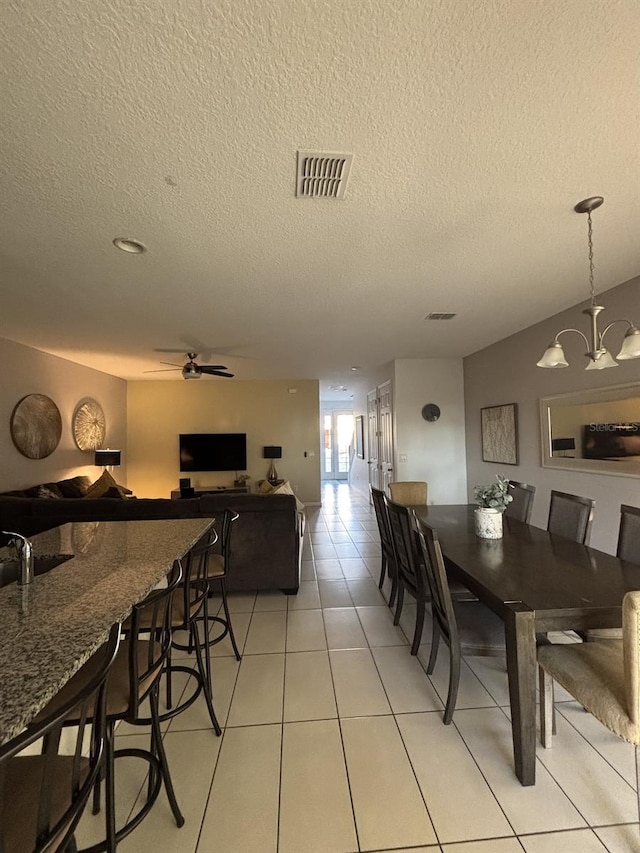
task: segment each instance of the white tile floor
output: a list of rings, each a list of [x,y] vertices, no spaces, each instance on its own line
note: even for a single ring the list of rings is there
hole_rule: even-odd
[[[224,731],[221,739],[212,734],[202,700],[170,723],[164,738],[174,782],[187,823],[177,830],[163,795],[149,816],[118,848],[128,853],[354,853],[359,850],[404,853],[583,853],[640,851],[633,750],[558,691],[558,736],[552,751],[538,750],[537,786],[523,789],[513,773],[506,672],[501,658],[472,658],[464,665],[458,703],[452,726],[444,727],[440,719],[447,688],[446,648],[442,650],[434,676],[427,678],[428,643],[414,659],[407,648],[415,609],[408,602],[398,629],[378,589],[379,551],[376,522],[367,501],[343,483],[324,486],[322,508],[308,508],[301,590],[296,598],[274,593],[232,595],[233,624],[244,659],[237,664],[227,641],[214,648],[215,706]],[[130,759],[117,761],[118,820],[123,821],[140,794],[144,776]],[[81,847],[103,836],[102,818],[86,815],[77,835]],[[120,747],[142,743],[146,735],[121,725],[116,738]]]

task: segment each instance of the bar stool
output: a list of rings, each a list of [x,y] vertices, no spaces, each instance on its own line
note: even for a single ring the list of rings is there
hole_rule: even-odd
[[[76,679],[72,688],[66,691],[66,701],[48,706],[26,730],[0,747],[0,853],[31,853],[37,851],[52,852],[75,849],[74,834],[100,770],[104,754],[106,681],[117,652],[120,638],[120,624],[114,624],[107,642],[94,654],[89,668],[93,674],[87,679]],[[69,754],[59,753],[62,729],[70,715],[78,719],[74,750]],[[93,720],[88,758],[82,755],[89,720]],[[42,738],[41,754],[19,755],[28,747]]]
[[[117,844],[134,830],[150,811],[158,797],[163,783],[176,824],[179,828],[185,824],[175,796],[161,735],[158,701],[160,679],[166,663],[171,641],[171,617],[173,596],[182,576],[181,562],[176,560],[169,576],[167,587],[155,590],[142,601],[134,605],[131,616],[123,626],[124,635],[109,674],[106,693],[105,754],[104,771],[106,840],[86,849],[83,853],[114,853]],[[134,757],[146,761],[150,767],[147,800],[137,813],[122,827],[115,830],[115,758]],[[133,725],[151,725],[150,750],[129,748],[114,750],[114,728],[120,720]],[[46,709],[58,708],[67,702],[69,693],[93,676],[91,659],[63,688]],[[101,781],[99,776],[94,786],[93,810],[96,815],[100,810]],[[141,705],[148,697],[151,718],[144,718],[140,716]],[[65,725],[77,725],[80,720],[72,715],[66,717]]]

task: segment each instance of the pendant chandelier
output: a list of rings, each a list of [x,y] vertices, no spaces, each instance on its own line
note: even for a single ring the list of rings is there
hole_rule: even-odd
[[[596,196],[581,201],[573,209],[578,213],[586,213],[588,220],[589,277],[591,305],[582,312],[590,317],[590,341],[581,330],[571,328],[560,330],[547,348],[537,366],[545,368],[560,368],[568,366],[562,346],[559,341],[559,337],[568,332],[575,332],[581,336],[587,347],[586,355],[588,359],[586,370],[598,370],[618,366],[617,362],[604,345],[604,339],[610,329],[618,323],[626,323],[628,327],[623,339],[622,346],[615,359],[624,360],[640,358],[640,330],[629,320],[615,320],[609,323],[601,333],[598,328],[598,316],[605,308],[596,302],[594,282],[593,242],[591,212],[603,204],[603,197]]]

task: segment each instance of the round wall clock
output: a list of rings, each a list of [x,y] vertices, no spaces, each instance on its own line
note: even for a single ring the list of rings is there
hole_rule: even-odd
[[[62,430],[62,422],[60,412],[54,401],[45,395],[37,394],[30,394],[19,401],[12,413],[10,424],[11,437],[15,446],[23,456],[33,459],[42,459],[53,453],[60,441]]]
[[[72,429],[74,440],[79,449],[83,451],[92,451],[101,447],[105,437],[105,416],[100,404],[89,398],[78,406],[73,416]]]
[[[421,412],[423,419],[429,422],[434,422],[438,420],[441,414],[440,409],[436,404],[429,403],[423,406]]]

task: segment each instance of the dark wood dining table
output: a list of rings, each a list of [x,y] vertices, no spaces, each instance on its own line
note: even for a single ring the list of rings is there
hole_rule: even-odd
[[[535,785],[536,735],[536,646],[548,632],[622,626],[622,600],[626,591],[640,589],[640,565],[622,561],[616,557],[504,516],[504,538],[496,540],[481,539],[474,534],[474,505],[413,506],[420,518],[437,529],[448,572],[468,588],[504,621],[515,771],[523,786]]]

